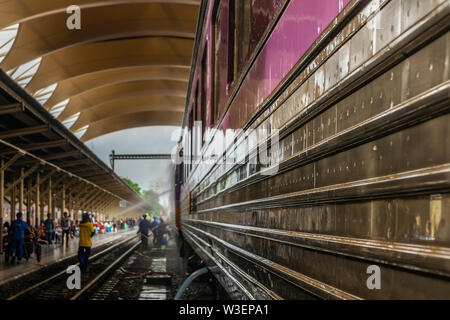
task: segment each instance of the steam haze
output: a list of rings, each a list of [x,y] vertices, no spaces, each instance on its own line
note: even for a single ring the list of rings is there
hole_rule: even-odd
[[[163,127],[154,126],[124,130],[112,133],[91,140],[85,143],[93,152],[110,167],[109,155],[113,149],[117,154],[167,154],[172,152],[172,150],[176,145],[176,141],[171,141],[172,133],[178,128],[165,126]],[[128,178],[139,184],[140,188],[147,190],[151,189],[159,193],[170,189],[173,184],[173,164],[171,160],[120,160],[115,162],[115,171],[119,176]],[[170,194],[165,194],[160,197],[161,204],[168,206]]]

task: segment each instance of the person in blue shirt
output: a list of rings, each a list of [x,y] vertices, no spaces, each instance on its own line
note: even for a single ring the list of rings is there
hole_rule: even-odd
[[[152,227],[152,226],[149,220],[147,220],[147,215],[145,214],[144,213],[143,218],[139,223],[139,229],[137,232],[137,233],[141,233],[141,240],[143,248],[146,249],[148,246],[148,237],[149,231]]]
[[[166,224],[162,218],[159,218],[159,222],[155,230],[154,237],[155,240],[154,243],[157,247],[158,246],[165,244],[164,241],[164,237],[163,237],[167,232],[167,226]]]
[[[156,218],[154,217],[152,217],[151,225],[153,237],[153,245],[156,245],[157,241],[157,236],[156,231],[159,225],[159,224]]]
[[[13,234],[13,242],[11,250],[12,258],[12,263],[16,262],[15,261],[15,257],[17,256],[18,260],[19,263],[23,257],[23,252],[24,238],[25,230],[29,230],[30,232],[30,228],[27,223],[22,220],[22,213],[18,211],[17,215],[17,219],[12,222],[11,226]]]

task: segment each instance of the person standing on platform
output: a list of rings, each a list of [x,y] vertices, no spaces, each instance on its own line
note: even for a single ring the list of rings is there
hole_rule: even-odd
[[[61,242],[62,229],[61,226],[61,220],[59,219],[58,218],[55,222],[55,228],[53,234],[53,239],[55,242],[57,244]]]
[[[157,243],[157,230],[159,225],[155,217],[153,215],[151,225],[153,237],[153,245],[156,245]]]
[[[41,221],[40,226],[40,238],[42,238],[46,240],[47,240],[45,233],[45,228],[44,223],[45,222]]]
[[[15,261],[16,255],[18,259],[18,262],[20,262],[23,256],[24,237],[25,231],[25,230],[29,230],[30,232],[30,228],[27,223],[22,220],[22,213],[18,211],[17,215],[17,219],[12,222],[11,226],[13,233],[13,244],[11,250],[12,259],[12,263],[16,262]]]
[[[78,220],[75,220],[72,224],[71,230],[72,236],[73,237],[79,237],[79,225]]]
[[[163,219],[161,217],[155,231],[155,239],[154,243],[156,246],[160,246],[164,244],[164,236],[167,232],[167,226]]]
[[[71,225],[71,221],[69,217],[68,219],[68,215],[67,212],[64,212],[63,217],[61,221],[62,232],[61,243],[62,247],[64,244],[64,237],[66,237],[66,247],[68,247],[69,240],[69,236]]]
[[[80,232],[79,230],[80,236],[78,253],[78,257],[80,264],[80,268],[83,273],[87,270],[89,257],[91,252],[92,242],[92,237],[95,233],[94,226],[90,220],[89,214],[85,212],[82,216],[82,221],[79,226]]]
[[[3,242],[5,254],[5,263],[7,264],[9,263],[9,259],[11,255],[13,242],[14,237],[13,236],[13,231],[9,223],[10,222],[5,222],[3,227],[6,232],[6,236],[4,237]]]
[[[47,214],[47,218],[44,223],[45,233],[48,244],[51,245],[52,243],[53,234],[55,227],[55,226],[50,214]]]
[[[148,215],[144,214],[142,219],[139,224],[139,228],[137,232],[137,233],[141,233],[141,237],[142,247],[145,249],[147,249],[148,245],[148,238],[149,230],[151,229],[151,225],[150,221],[147,220],[147,216]]]

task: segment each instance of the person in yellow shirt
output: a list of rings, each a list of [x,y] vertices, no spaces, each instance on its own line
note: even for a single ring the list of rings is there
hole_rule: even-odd
[[[87,270],[89,257],[91,252],[92,242],[92,237],[96,232],[87,212],[84,212],[82,216],[82,221],[79,226],[79,241],[78,258],[80,263],[80,267],[81,271],[85,272]]]

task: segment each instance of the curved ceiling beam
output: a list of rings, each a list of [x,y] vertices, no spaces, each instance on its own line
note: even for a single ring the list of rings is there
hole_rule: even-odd
[[[155,36],[168,37],[178,37],[194,40],[198,8],[190,5],[151,3],[142,3],[90,8],[83,11],[81,30],[69,30],[66,26],[67,13],[62,13],[50,15],[22,23],[13,47],[0,66],[3,70],[10,70],[27,62],[72,46],[93,42],[120,39]]]
[[[98,122],[112,117],[121,116],[133,113],[148,111],[175,112],[183,113],[185,105],[185,99],[170,97],[157,96],[148,98],[142,97],[117,100],[102,104],[82,113],[70,130],[74,132],[88,125],[92,126]]]
[[[69,0],[5,0],[0,2],[0,28],[3,28],[12,24],[23,22],[45,16],[65,12],[68,7],[75,4],[84,9],[100,7],[123,4],[146,3],[182,4],[199,6],[201,1],[202,0],[75,0],[77,1]]]
[[[165,80],[183,82],[188,83],[190,70],[188,67],[164,66],[137,66],[139,67],[122,68],[107,70],[83,75],[61,81],[51,97],[46,104],[47,107],[51,107],[64,100],[84,93],[87,91],[107,86],[130,81],[149,80]]]
[[[103,104],[112,101],[130,98],[144,97],[151,100],[153,96],[164,96],[168,98],[172,97],[176,100],[181,100],[185,101],[187,86],[185,82],[165,81],[158,81],[150,80],[148,81],[142,81],[126,82],[114,85],[102,87],[97,89],[87,91],[82,94],[72,98],[58,118],[58,119],[62,121],[71,116],[79,112],[84,112],[100,104]]]
[[[110,118],[97,122],[88,128],[85,134],[82,136],[81,141],[85,142],[97,137],[113,132],[126,129],[149,126],[180,126],[183,116],[183,112],[152,111],[145,112],[141,112],[125,115]]]
[[[153,37],[155,38],[133,39],[85,44],[64,49],[44,57],[37,72],[26,88],[28,92],[33,93],[52,84],[85,74],[116,68],[125,67],[150,65],[171,66],[190,66],[193,45],[193,41],[184,39]]]

